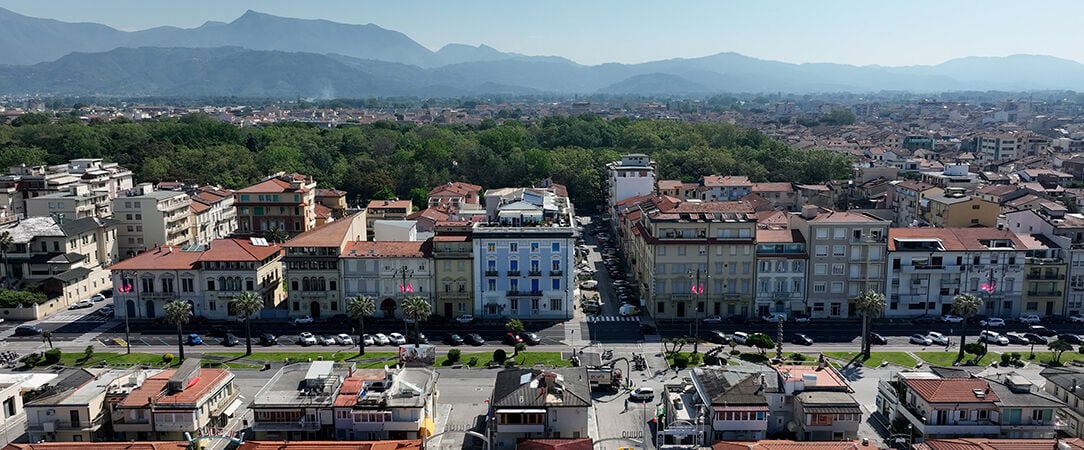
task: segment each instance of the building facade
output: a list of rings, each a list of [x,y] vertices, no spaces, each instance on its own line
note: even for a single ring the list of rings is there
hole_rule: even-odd
[[[288,313],[290,317],[310,316],[316,318],[346,313],[345,300],[340,289],[343,285],[341,261],[350,242],[366,241],[365,213],[362,211],[335,221],[316,229],[300,234],[283,245],[285,252],[283,259],[284,275],[288,288]]]
[[[195,241],[193,230],[194,218],[191,207],[192,199],[185,192],[169,191],[155,191],[150,183],[141,183],[134,188],[123,192],[113,202],[112,208],[115,218],[118,222],[118,243],[119,251],[123,258],[129,258],[150,248],[167,245],[183,247]]]
[[[370,241],[354,241],[347,244],[341,261],[344,295],[348,298],[360,295],[374,297],[378,316],[386,319],[403,318],[402,302],[407,298],[420,297],[433,305],[433,274],[431,254],[432,245],[431,241],[374,242]]]
[[[234,201],[237,214],[238,227],[236,232],[243,235],[262,234],[278,229],[294,236],[312,230],[316,227],[315,197],[316,191],[316,182],[310,177],[298,173],[288,174],[280,173],[266,178],[259,183],[236,191]]]
[[[434,282],[435,313],[447,318],[478,314],[474,310],[474,275],[472,231],[472,224],[465,222],[441,222],[436,225],[432,246]]]

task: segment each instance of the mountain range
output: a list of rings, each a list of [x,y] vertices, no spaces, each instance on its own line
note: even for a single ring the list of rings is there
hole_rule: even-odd
[[[129,32],[94,23],[71,23],[28,17],[0,8],[0,90],[0,95],[209,96],[340,98],[395,96],[446,97],[493,94],[527,95],[544,94],[591,94],[689,96],[749,92],[872,92],[886,90],[925,92],[969,90],[1084,90],[1084,64],[1048,56],[966,57],[931,66],[883,67],[824,63],[794,64],[760,59],[729,52],[697,58],[679,58],[635,64],[608,63],[588,67],[558,56],[532,56],[503,52],[491,47],[450,44],[433,52],[402,33],[371,24],[355,25],[319,20],[287,18],[249,11],[231,22],[208,22],[197,28],[160,27]]]

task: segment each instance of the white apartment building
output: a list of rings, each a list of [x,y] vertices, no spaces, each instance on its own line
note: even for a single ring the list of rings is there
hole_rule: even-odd
[[[656,188],[656,165],[646,154],[627,154],[622,156],[620,160],[607,164],[607,205],[611,208],[618,203],[629,198],[642,195],[648,195],[654,193]],[[612,209],[610,214],[617,214]]]
[[[118,246],[122,258],[129,258],[148,249],[164,245],[183,247],[194,242],[193,229],[192,199],[185,192],[154,190],[150,183],[141,183],[134,188],[123,192],[113,202],[114,217],[118,222]]]
[[[431,256],[431,241],[354,241],[347,244],[341,262],[344,296],[348,299],[361,294],[375,298],[379,318],[403,318],[401,305],[403,300],[410,297],[421,297],[433,305],[433,268]]]
[[[26,211],[28,217],[43,217],[47,216],[62,217],[71,220],[95,217],[104,218],[112,216],[111,200],[107,190],[93,190],[89,185],[82,183],[76,183],[67,187],[66,191],[48,194],[26,199]]]
[[[206,244],[213,240],[229,237],[237,228],[237,212],[233,205],[234,199],[234,191],[210,186],[200,187],[192,196],[192,201],[190,207],[194,216],[194,224],[193,234],[196,244]]]

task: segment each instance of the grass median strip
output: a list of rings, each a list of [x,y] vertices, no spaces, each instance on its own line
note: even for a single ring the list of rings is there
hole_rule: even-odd
[[[871,352],[869,359],[863,361],[863,366],[873,368],[880,367],[883,361],[887,361],[890,364],[911,368],[916,367],[917,361],[905,352]],[[859,352],[824,352],[825,356],[836,359],[841,361],[848,362],[859,356]]]

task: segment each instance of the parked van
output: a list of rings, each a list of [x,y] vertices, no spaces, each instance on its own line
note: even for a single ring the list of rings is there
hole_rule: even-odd
[[[639,308],[630,304],[623,304],[619,309],[619,314],[625,316],[630,316],[639,315],[640,311]]]

